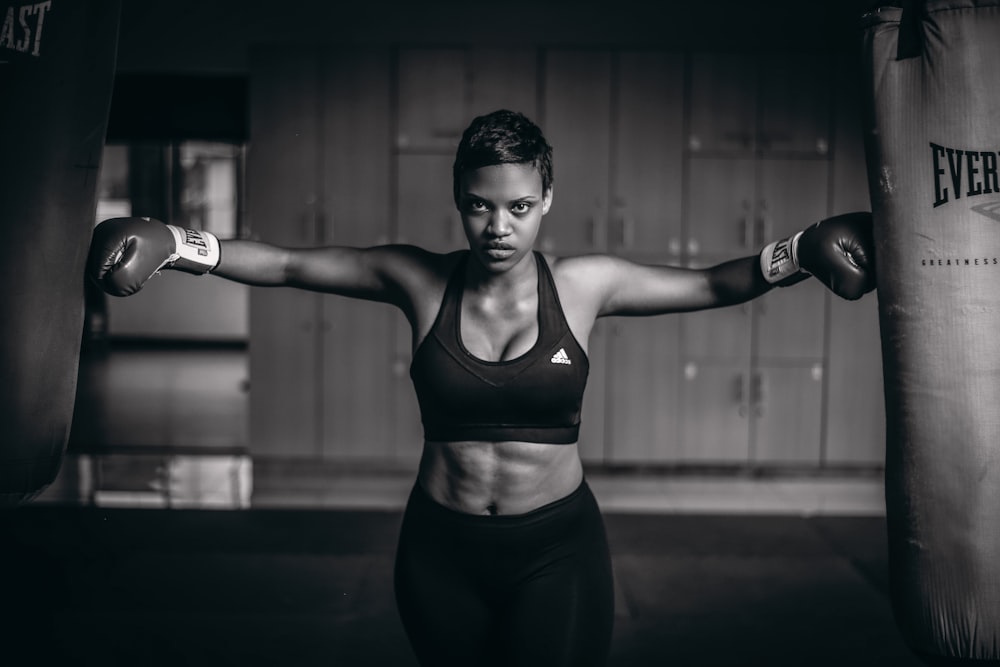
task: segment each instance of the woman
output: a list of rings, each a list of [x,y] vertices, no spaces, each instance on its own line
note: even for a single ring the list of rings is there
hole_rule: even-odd
[[[613,587],[609,551],[598,506],[586,483],[577,446],[582,399],[588,371],[587,342],[596,318],[615,315],[652,315],[725,306],[751,300],[779,284],[793,284],[813,272],[840,295],[856,299],[872,289],[870,216],[858,213],[827,220],[750,256],[703,269],[642,265],[610,256],[555,257],[533,250],[541,223],[553,202],[552,152],[538,127],[521,114],[503,110],[475,119],[461,139],[453,169],[454,198],[470,248],[441,255],[410,246],[289,248],[242,240],[218,241],[214,236],[137,217],[108,220],[96,228],[89,267],[92,277],[114,295],[131,294],[162,267],[216,275],[251,285],[296,287],[394,304],[404,312],[413,329],[414,351],[411,372],[422,415],[425,440],[417,478],[405,511],[396,558],[395,585],[399,613],[421,665],[603,665],[609,652],[613,613]]]

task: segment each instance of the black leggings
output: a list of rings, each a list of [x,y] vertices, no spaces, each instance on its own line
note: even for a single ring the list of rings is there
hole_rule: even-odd
[[[514,516],[480,516],[456,512],[436,503],[417,483],[410,495],[401,529],[395,567],[395,592],[399,613],[415,653],[422,667],[489,665],[598,667],[606,663],[611,641],[614,595],[611,563],[603,522],[596,500],[585,482],[570,495],[526,514]]]

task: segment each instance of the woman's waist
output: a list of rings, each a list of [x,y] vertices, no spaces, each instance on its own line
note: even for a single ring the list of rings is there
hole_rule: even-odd
[[[555,445],[541,443],[509,441],[499,442],[466,441],[462,442],[443,442],[427,441],[424,446],[419,473],[419,482],[430,497],[447,508],[468,514],[501,515],[524,514],[566,496],[579,487],[583,474],[577,444]]]

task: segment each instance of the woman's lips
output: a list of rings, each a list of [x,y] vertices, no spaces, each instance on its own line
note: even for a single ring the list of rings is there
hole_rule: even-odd
[[[503,242],[491,242],[486,245],[486,254],[493,259],[500,261],[507,259],[515,253],[515,248],[510,244]]]

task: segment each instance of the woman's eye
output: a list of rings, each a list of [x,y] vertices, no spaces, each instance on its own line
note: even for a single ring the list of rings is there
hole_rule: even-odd
[[[474,201],[469,203],[469,210],[473,212],[482,212],[487,210],[487,206],[485,202],[479,201]]]
[[[511,209],[516,213],[522,214],[529,211],[531,207],[527,202],[517,202]]]

